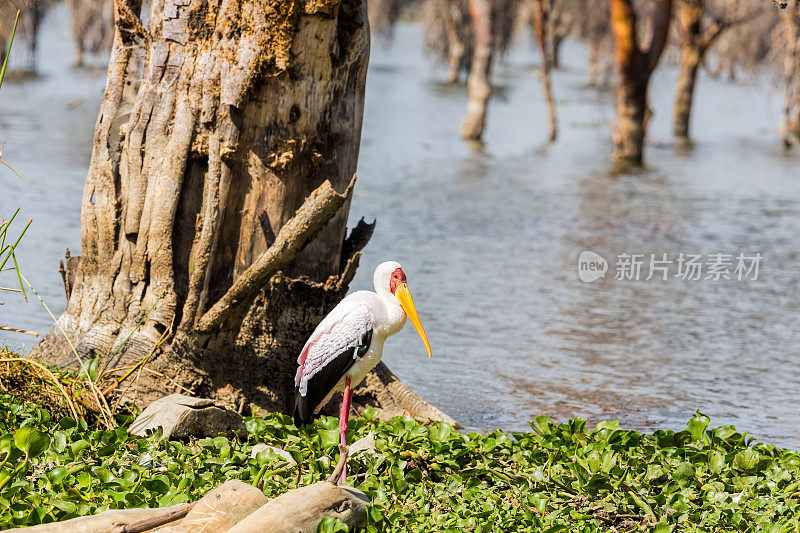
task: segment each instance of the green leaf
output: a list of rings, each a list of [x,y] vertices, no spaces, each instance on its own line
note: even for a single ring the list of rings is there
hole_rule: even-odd
[[[53,469],[48,472],[48,478],[52,484],[57,485],[61,483],[69,475],[69,471],[63,466],[60,466]]]
[[[14,435],[9,433],[0,436],[0,453],[3,457],[10,452],[13,446]]]
[[[338,446],[340,439],[339,430],[335,429],[325,430],[319,430],[319,434],[321,441],[322,446],[325,447]]]
[[[28,426],[24,426],[17,430],[14,435],[14,442],[17,448],[23,451],[29,459],[37,457],[46,451],[50,444],[50,437]]]
[[[77,505],[72,502],[55,499],[48,502],[53,506],[62,511],[68,514],[72,514],[76,513],[77,509]]]
[[[750,448],[738,452],[734,457],[733,464],[734,468],[744,471],[750,471],[755,469],[761,457],[760,453]]]
[[[98,375],[99,361],[99,356],[97,356],[92,359],[84,362],[81,368],[81,371],[87,374],[92,381],[96,381]]]
[[[702,413],[698,410],[694,416],[688,421],[686,428],[690,433],[693,441],[699,441],[703,440],[705,429],[710,425],[710,418]]]
[[[91,447],[90,443],[83,439],[74,442],[70,445],[70,449],[72,457],[76,458],[85,450]]]
[[[334,517],[327,517],[320,521],[317,527],[317,533],[349,533],[349,528],[346,523],[341,522],[338,518]]]
[[[694,478],[695,474],[695,470],[694,466],[690,463],[686,462],[682,462],[678,464],[678,465],[673,474],[673,478],[678,481],[686,481]]]
[[[443,442],[449,440],[450,436],[453,431],[451,426],[441,422],[437,422],[428,427],[428,437],[431,441],[436,442]]]

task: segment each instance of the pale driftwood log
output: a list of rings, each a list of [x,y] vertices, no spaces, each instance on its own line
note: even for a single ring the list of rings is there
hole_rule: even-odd
[[[315,533],[320,520],[329,517],[336,517],[350,527],[363,523],[366,517],[366,506],[370,503],[365,494],[351,487],[339,486],[325,480],[311,485],[290,491],[274,499],[249,515],[228,531],[228,533]]]
[[[238,522],[267,503],[268,499],[262,491],[253,486],[238,480],[229,480],[205,495],[180,523],[158,529],[159,533],[192,533],[196,532],[211,533],[224,533],[234,526]]]
[[[157,400],[149,405],[134,421],[129,428],[129,432],[134,435],[145,436],[147,431],[162,428],[164,438],[177,440],[192,437],[214,437],[220,435],[234,436],[238,434],[246,435],[247,430],[242,416],[234,411],[214,405],[214,400],[190,397],[180,394],[173,394]]]
[[[115,510],[110,510],[96,515],[80,517],[60,522],[6,530],[14,533],[122,533],[126,526],[145,520],[174,513],[175,521],[184,517],[179,513],[193,505],[183,503],[164,508]]]

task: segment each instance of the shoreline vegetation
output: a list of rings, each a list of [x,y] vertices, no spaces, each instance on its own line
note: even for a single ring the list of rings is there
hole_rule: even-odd
[[[710,429],[710,419],[698,411],[681,431],[655,431],[652,435],[619,428],[617,422],[601,422],[591,430],[581,418],[558,424],[546,416],[536,417],[529,432],[460,433],[442,422],[424,425],[406,416],[380,421],[371,408],[351,421],[348,442],[373,434],[376,448],[351,455],[347,483],[370,497],[366,523],[355,531],[637,531],[797,531],[800,527],[800,453],[758,442],[729,425]],[[123,410],[114,415],[114,427],[109,428],[99,416],[83,409],[84,418],[75,419],[63,399],[47,398],[56,388],[22,369],[36,366],[5,363],[0,374],[0,529],[60,521],[113,509],[163,507],[193,501],[232,478],[261,488],[268,498],[328,478],[338,461],[338,420],[325,416],[298,430],[289,417],[279,414],[245,417],[248,436],[167,441],[158,431],[143,438],[127,433],[134,413]],[[251,456],[256,444],[272,445],[290,453],[296,464],[268,450]],[[346,525],[327,519],[317,531],[347,531]],[[24,391],[39,387],[43,393],[33,397]],[[80,405],[80,390],[70,389],[77,401]],[[56,371],[48,370],[60,383],[63,379]],[[71,381],[66,377],[61,388],[68,389]]]

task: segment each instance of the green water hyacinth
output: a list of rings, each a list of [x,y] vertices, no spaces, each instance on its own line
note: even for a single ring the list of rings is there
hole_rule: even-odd
[[[617,423],[602,422],[590,430],[581,418],[558,424],[547,417],[537,417],[530,432],[459,433],[446,424],[423,425],[410,418],[397,417],[382,423],[371,410],[351,422],[349,442],[374,432],[376,453],[360,453],[351,458],[348,482],[372,498],[364,531],[610,531],[759,531],[782,532],[800,531],[800,454],[759,442],[729,426],[710,429],[710,419],[699,412],[690,419],[685,430],[645,434],[619,428]],[[306,428],[297,429],[288,417],[278,414],[246,419],[248,439],[206,438],[183,442],[165,441],[158,431],[144,438],[131,436],[124,429],[132,417],[118,415],[114,431],[95,428],[70,418],[53,420],[47,411],[8,395],[0,396],[0,477],[0,523],[4,528],[50,522],[121,508],[164,506],[194,500],[230,478],[257,485],[270,497],[327,478],[338,459],[338,420],[325,416]],[[252,447],[260,442],[286,449],[298,463],[292,466],[274,453],[262,452],[251,458]],[[317,531],[335,533],[349,530],[343,523],[330,519],[321,522]]]

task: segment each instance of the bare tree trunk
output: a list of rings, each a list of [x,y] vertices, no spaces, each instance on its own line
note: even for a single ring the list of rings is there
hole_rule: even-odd
[[[545,29],[549,43],[548,52],[551,69],[559,69],[561,64],[560,61],[560,52],[562,43],[570,31],[572,22],[574,15],[569,8],[570,6],[564,2],[559,0],[548,0],[548,28]]]
[[[550,64],[553,69],[557,69],[561,68],[560,58],[560,54],[561,46],[563,42],[565,36],[560,34],[554,34],[551,38],[551,43],[549,56]]]
[[[383,36],[390,40],[393,36],[394,28],[401,14],[402,4],[400,0],[371,0],[368,3],[368,17],[371,33],[375,36]]]
[[[601,52],[598,44],[594,41],[589,41],[588,71],[589,85],[593,87],[600,87],[600,68]]]
[[[700,63],[707,47],[702,31],[701,19],[703,14],[704,0],[678,0],[678,19],[680,34],[680,51],[681,55],[679,80],[677,85],[674,109],[674,135],[680,139],[689,140],[689,124],[695,84]]]
[[[550,74],[550,55],[548,52],[548,41],[549,15],[551,11],[551,0],[534,0],[533,19],[534,31],[542,56],[542,65],[540,71],[546,103],[547,103],[549,118],[549,141],[552,142],[556,140],[557,136],[557,121],[555,104],[552,92]]]
[[[86,54],[106,54],[111,49],[114,33],[114,0],[67,0],[70,11],[71,30],[75,44],[75,63],[79,66],[83,65]]]
[[[3,61],[12,29],[14,19],[19,9],[20,15],[15,38],[17,42],[24,43],[24,71],[32,73],[36,71],[37,58],[36,53],[38,42],[38,32],[42,21],[47,11],[53,2],[49,0],[0,0],[0,63]]]
[[[649,4],[649,11],[645,20],[648,27],[649,41],[642,49],[637,36],[637,19],[632,0],[610,0],[611,24],[615,42],[615,58],[618,76],[617,93],[617,122],[613,136],[614,144],[613,159],[620,162],[639,164],[642,160],[644,141],[650,114],[647,92],[650,78],[657,65],[666,43],[669,28],[672,0],[655,0]]]
[[[466,49],[461,39],[459,28],[462,23],[460,8],[450,0],[437,0],[440,6],[440,11],[443,16],[447,41],[448,55],[448,75],[447,82],[453,84],[458,83]]]
[[[681,57],[680,72],[676,90],[676,95],[674,107],[674,136],[686,140],[690,139],[689,130],[690,116],[692,107],[695,84],[700,63],[699,51],[694,49],[681,50]]]
[[[487,104],[491,90],[489,79],[493,53],[492,32],[492,11],[491,0],[470,0],[469,5],[473,23],[475,43],[470,73],[467,81],[468,95],[467,113],[461,127],[461,136],[466,140],[481,140],[485,125]]]
[[[780,135],[785,147],[789,148],[800,143],[800,2],[795,1],[783,11],[782,18],[785,36],[784,77],[785,88],[784,93],[784,109],[780,129]]]
[[[738,25],[754,20],[760,12],[756,11],[734,18],[733,13],[727,13],[725,19],[715,18],[704,24],[705,0],[678,0],[678,26],[680,37],[681,62],[674,109],[674,135],[678,138],[685,141],[689,140],[689,126],[695,86],[699,69],[705,58],[707,52],[712,45],[725,31]]]
[[[116,27],[106,89],[96,127],[93,152],[82,204],[82,255],[66,311],[36,349],[45,360],[66,366],[80,359],[99,357],[101,367],[120,379],[115,394],[143,405],[172,392],[187,391],[240,407],[253,404],[269,410],[288,411],[297,355],[315,326],[345,294],[372,228],[361,223],[346,241],[345,227],[359,148],[369,45],[366,5],[360,0],[330,0],[310,3],[216,0],[151,0],[147,27],[140,21],[141,0],[116,0]]]

